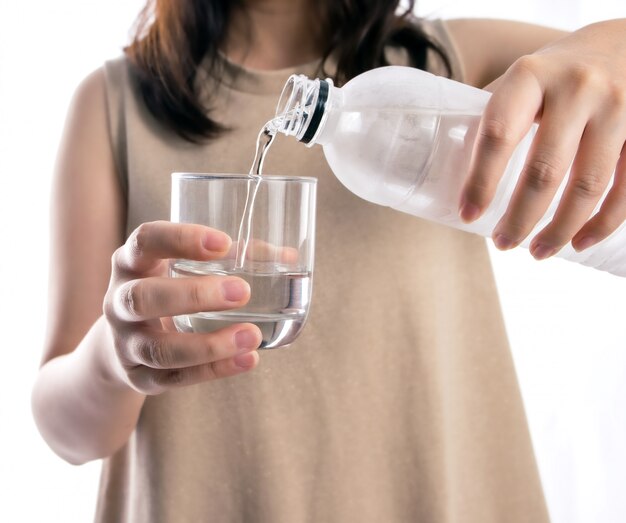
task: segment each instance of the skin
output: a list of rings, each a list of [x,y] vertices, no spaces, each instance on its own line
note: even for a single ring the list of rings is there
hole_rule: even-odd
[[[545,259],[555,254],[570,241],[576,250],[588,248],[610,235],[626,220],[626,157],[623,153],[626,139],[626,43],[623,37],[626,26],[626,19],[593,24],[544,46],[536,52],[519,59],[488,88],[494,93],[481,120],[470,170],[461,198],[460,215],[467,222],[479,217],[493,198],[497,184],[514,149],[534,121],[539,122],[539,128],[509,206],[493,233],[494,243],[501,249],[513,248],[526,238],[546,211],[571,163],[571,174],[553,220],[531,240],[530,251],[536,259]],[[598,213],[590,217],[611,181],[613,171],[616,176]]]
[[[317,17],[314,9],[315,3],[308,0],[250,0],[243,3],[243,9],[234,11],[231,21],[231,26],[222,50],[231,61],[251,69],[262,70],[278,70],[313,61],[320,57],[323,47],[324,36],[316,32],[318,25],[311,22]]]
[[[177,333],[171,326],[171,315],[240,307],[249,300],[249,286],[238,278],[207,277],[171,280],[166,278],[168,258],[208,260],[228,255],[233,243],[223,233],[200,226],[155,222],[142,225],[126,239],[124,198],[119,186],[107,126],[103,71],[98,69],[80,85],[71,104],[55,170],[52,201],[49,321],[41,368],[33,390],[32,407],[40,431],[52,449],[70,463],[78,464],[111,455],[125,443],[134,429],[146,396],[188,385],[247,372],[257,367],[261,332],[252,324],[240,324],[208,334]],[[562,34],[551,30],[507,22],[458,20],[449,24],[471,82],[481,86],[500,76],[484,121],[464,201],[484,209],[515,137],[535,118],[542,103],[565,91],[569,105],[581,104],[574,122],[594,123],[591,137],[584,136],[579,173],[587,173],[587,166],[601,162],[595,173],[615,165],[616,139],[611,138],[611,159],[593,160],[588,149],[621,126],[606,110],[617,92],[624,98],[626,73],[617,65],[621,23],[607,23],[606,31],[583,30],[547,46]],[[310,26],[313,12],[308,1],[260,0],[249,4],[246,16],[237,12],[223,50],[231,60],[254,69],[278,69],[310,61],[321,50],[302,28]],[[529,204],[526,191],[543,203],[551,186],[543,184],[543,193],[528,183],[517,197],[500,230],[509,235],[528,227],[540,204]],[[573,149],[575,131],[562,132],[563,114],[550,112],[549,123],[540,140],[544,155]],[[542,237],[544,241],[568,238],[588,207],[572,199],[572,210],[562,212],[561,221]],[[608,64],[621,73],[612,77],[609,90],[602,82],[581,81],[580,56],[598,72]],[[492,121],[506,122],[506,133],[494,134]],[[543,46],[547,47],[531,58],[517,59]],[[586,231],[601,236],[600,222]],[[614,205],[612,219],[624,212]],[[240,37],[243,26],[250,28],[245,39]],[[589,87],[583,93],[569,85]]]

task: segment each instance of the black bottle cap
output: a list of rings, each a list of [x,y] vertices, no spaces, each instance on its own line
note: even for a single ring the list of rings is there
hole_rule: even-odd
[[[329,86],[328,81],[320,80],[319,91],[316,106],[311,117],[311,120],[301,140],[300,141],[307,144],[312,140],[316,133],[320,124],[323,115],[325,111],[325,106],[328,98],[329,90]]]

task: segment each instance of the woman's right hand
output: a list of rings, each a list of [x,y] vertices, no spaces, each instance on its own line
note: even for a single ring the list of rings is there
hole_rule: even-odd
[[[113,255],[111,280],[104,301],[104,313],[112,335],[114,351],[112,358],[116,376],[138,392],[151,395],[160,393],[168,389],[235,375],[254,368],[258,362],[257,349],[261,342],[261,332],[254,324],[237,324],[209,333],[181,333],[165,327],[168,317],[205,311],[233,309],[245,305],[251,296],[248,283],[237,277],[212,275],[174,279],[168,277],[168,260],[177,258],[204,261],[225,257],[229,250],[232,241],[225,233],[200,225],[174,223],[159,221],[141,224]]]

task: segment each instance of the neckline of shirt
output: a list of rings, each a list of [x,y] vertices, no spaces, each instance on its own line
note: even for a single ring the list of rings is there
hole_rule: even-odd
[[[316,77],[321,73],[322,59],[319,58],[309,62],[285,68],[270,70],[260,70],[247,67],[234,63],[221,53],[218,53],[212,68],[206,58],[201,67],[205,73],[204,78],[211,79],[221,85],[237,91],[255,94],[273,94],[278,99],[287,80],[292,74],[303,74],[310,77]]]

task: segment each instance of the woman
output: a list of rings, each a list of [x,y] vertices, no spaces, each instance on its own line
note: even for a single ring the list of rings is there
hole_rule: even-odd
[[[105,457],[97,514],[97,521],[388,521],[541,522],[547,519],[484,240],[359,201],[336,182],[318,149],[278,140],[266,162],[266,173],[316,175],[319,183],[315,297],[309,323],[292,348],[265,353],[259,366],[260,333],[253,324],[241,324],[208,334],[182,334],[167,328],[171,315],[239,307],[249,299],[249,288],[237,277],[167,280],[167,258],[208,260],[225,255],[232,239],[202,226],[167,224],[171,171],[247,172],[260,126],[271,116],[281,87],[290,73],[334,75],[340,83],[364,70],[390,62],[423,67],[479,86],[491,83],[494,94],[483,119],[460,211],[465,220],[476,219],[485,207],[514,144],[536,118],[542,124],[520,186],[494,236],[501,249],[516,245],[530,232],[576,154],[573,176],[555,220],[534,239],[532,253],[541,259],[573,239],[579,249],[606,236],[625,219],[623,160],[603,212],[588,220],[617,163],[626,137],[626,51],[622,42],[623,21],[605,22],[566,36],[554,30],[510,22],[480,21],[426,22],[393,15],[399,1],[317,2],[305,0],[161,1],[148,5],[125,57],[106,64],[82,82],[72,104],[57,165],[54,196],[50,320],[42,366],[33,394],[33,410],[40,430],[54,451],[73,464]]]

